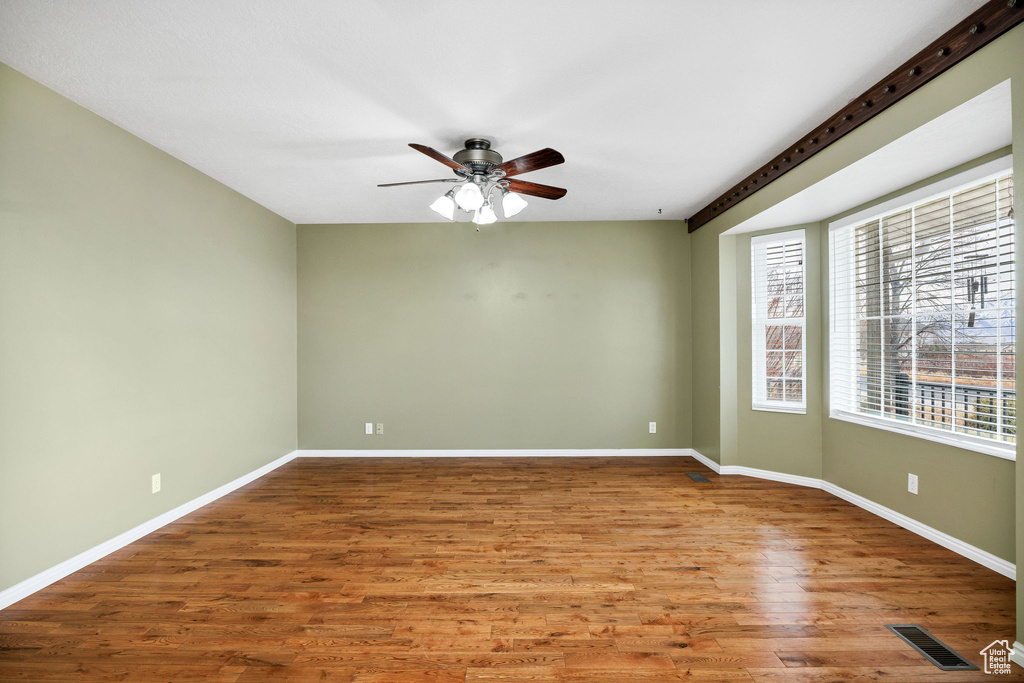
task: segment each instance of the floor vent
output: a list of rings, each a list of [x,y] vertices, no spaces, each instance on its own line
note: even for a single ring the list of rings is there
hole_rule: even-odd
[[[703,475],[699,473],[687,473],[687,476],[695,482],[700,483],[710,483],[710,480]]]
[[[909,644],[940,669],[948,671],[955,671],[978,670],[977,666],[973,664],[945,645],[921,627],[914,625],[886,625],[886,627]]]

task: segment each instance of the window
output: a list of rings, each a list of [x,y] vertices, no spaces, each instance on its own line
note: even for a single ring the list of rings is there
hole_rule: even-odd
[[[805,301],[804,230],[754,237],[751,241],[752,292],[753,409],[806,413],[804,372],[805,350]]]
[[[958,177],[960,187],[935,194],[935,186],[903,206],[830,230],[831,333],[831,415],[1013,459],[1016,436],[1015,405],[1015,259],[1012,174],[1004,170],[993,177],[989,176],[966,183]]]

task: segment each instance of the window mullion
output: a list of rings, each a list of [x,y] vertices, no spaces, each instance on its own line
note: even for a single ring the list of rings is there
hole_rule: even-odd
[[[807,304],[807,285],[806,268],[807,258],[806,239],[802,239],[800,243],[799,256],[801,299],[801,314],[798,318],[794,318],[794,324],[798,326],[801,331],[801,338],[800,357],[801,361],[799,382],[801,401],[806,407],[807,399],[807,385],[806,380],[808,361],[806,346],[807,330],[806,326]]]
[[[918,364],[917,337],[917,304],[918,292],[916,279],[918,266],[916,247],[916,207],[911,207],[911,214],[911,353],[911,380],[909,390],[908,403],[910,422],[913,424],[917,422],[916,415]]]
[[[782,292],[781,296],[782,316],[779,320],[781,327],[781,337],[782,341],[781,352],[781,379],[782,401],[784,404],[787,400],[786,365],[787,353],[786,327],[787,323],[787,308],[788,300],[786,288],[786,274],[787,257],[785,245],[783,245],[782,261],[780,266],[782,283]]]
[[[857,250],[856,229],[852,228],[850,243],[849,283],[850,291],[850,297],[847,304],[850,317],[853,318],[853,324],[849,325],[847,330],[849,354],[849,366],[851,370],[850,408],[856,411],[858,407],[857,394],[857,373],[859,352],[858,347],[858,329],[859,321],[857,317],[856,281],[858,264],[857,259],[858,254]]]
[[[994,224],[996,252],[995,268],[996,276],[996,304],[995,308],[996,322],[996,397],[995,401],[996,425],[996,432],[997,440],[1003,441],[1003,395],[1002,372],[1002,307],[1001,246],[1002,238],[1000,226],[999,181],[998,178],[995,182],[995,220]]]
[[[951,420],[951,430],[957,433],[957,402],[956,333],[957,309],[955,296],[956,288],[956,258],[954,230],[953,196],[951,193],[948,199],[949,220],[950,272],[950,377],[952,411]]]
[[[883,241],[884,237],[882,228],[883,220],[879,217],[877,232],[878,236],[879,290],[878,294],[879,300],[879,365],[878,369],[879,385],[879,413],[883,418],[886,414],[885,407],[885,374],[884,370],[886,357],[885,350],[885,329],[886,325],[885,296],[884,257],[885,252]]]

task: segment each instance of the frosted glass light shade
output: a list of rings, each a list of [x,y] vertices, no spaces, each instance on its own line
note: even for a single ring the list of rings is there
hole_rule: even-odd
[[[495,223],[497,220],[496,214],[489,203],[480,207],[476,212],[473,219],[473,222],[479,225],[483,225]]]
[[[453,189],[433,202],[429,208],[449,220],[454,220],[455,202],[453,198],[456,190]]]
[[[516,215],[524,209],[528,204],[526,200],[519,194],[506,190],[503,191],[502,203],[503,213],[505,218],[510,218]]]
[[[459,207],[467,211],[473,211],[478,209],[484,204],[484,198],[479,186],[470,181],[465,183],[459,190],[455,196],[455,200]]]

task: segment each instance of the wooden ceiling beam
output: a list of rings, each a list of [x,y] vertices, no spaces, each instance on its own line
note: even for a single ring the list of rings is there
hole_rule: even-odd
[[[693,215],[688,221],[688,232],[694,231],[802,163],[1011,29],[1024,20],[1024,0],[991,0],[817,127],[749,176]]]

